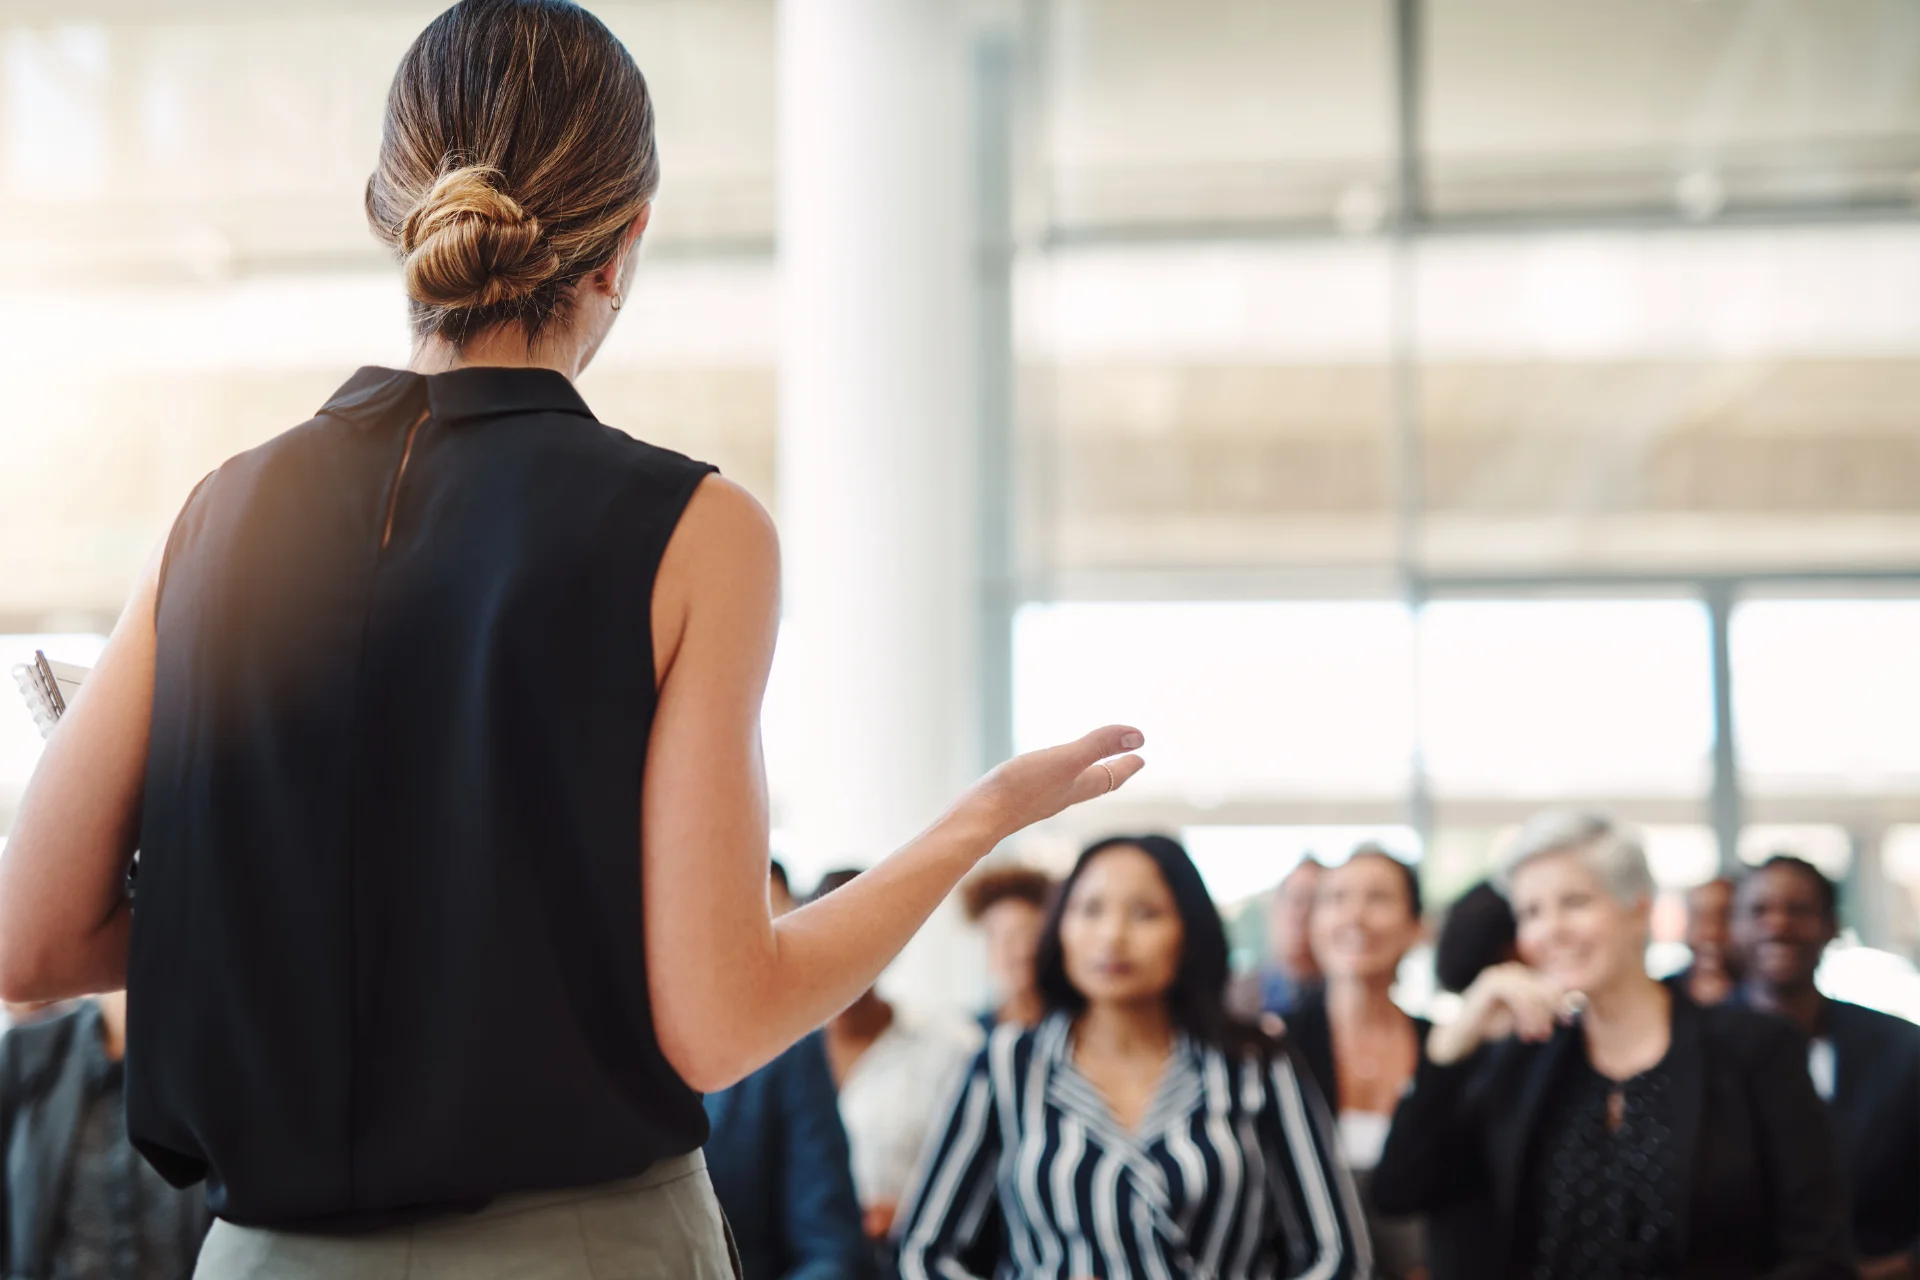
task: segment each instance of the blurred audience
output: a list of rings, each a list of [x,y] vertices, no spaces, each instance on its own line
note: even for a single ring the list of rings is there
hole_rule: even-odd
[[[52,1280],[183,1280],[192,1275],[210,1221],[201,1187],[179,1191],[163,1180],[130,1144],[124,1121],[123,1062],[126,1031],[126,998],[123,991],[75,1003],[58,1012],[22,1022],[0,1039],[0,1151],[4,1152],[6,1187],[0,1220],[6,1276]]]
[[[1487,968],[1515,960],[1517,927],[1513,911],[1505,896],[1489,882],[1483,880],[1462,894],[1447,911],[1435,948],[1435,979],[1441,990],[1458,994],[1464,992]]]
[[[967,918],[980,927],[985,937],[988,974],[994,1005],[979,1018],[983,1032],[989,1033],[1002,1021],[1026,1027],[1037,1025],[1044,1009],[1035,982],[1034,956],[1054,882],[1039,870],[1006,864],[977,871],[962,887],[962,901]]]
[[[1701,1005],[1718,1005],[1732,994],[1739,980],[1738,963],[1731,944],[1730,928],[1734,895],[1734,882],[1728,877],[1717,877],[1691,889],[1686,896],[1687,923],[1684,940],[1692,955],[1689,966],[1666,980],[1669,986]]]
[[[1733,1002],[1789,1020],[1808,1037],[1807,1068],[1815,1089],[1832,1113],[1852,1194],[1852,1232],[1865,1280],[1907,1280],[1920,1275],[1920,1027],[1902,1019],[1824,996],[1815,985],[1815,973],[1839,926],[1835,885],[1813,865],[1796,857],[1776,856],[1748,874],[1738,888],[1733,914],[1732,939],[1746,974]]]
[[[1255,971],[1234,983],[1228,997],[1228,1008],[1237,1016],[1251,1019],[1263,1014],[1286,1018],[1302,999],[1321,990],[1322,976],[1312,950],[1310,920],[1324,866],[1309,854],[1284,877],[1267,900],[1265,922],[1266,958]]]
[[[953,1026],[909,1017],[871,988],[825,1026],[824,1042],[851,1156],[851,1167],[866,1234],[877,1243],[889,1238],[897,1210],[929,1132],[980,1038],[969,1023]],[[813,896],[822,897],[855,878],[856,870],[837,870],[823,877]]]
[[[1218,913],[1185,850],[1169,838],[1146,836],[1103,841],[1082,854],[1048,916],[1038,952],[1039,988],[1048,1012],[1036,1030],[1003,1025],[977,1058],[919,1173],[903,1216],[899,1263],[903,1280],[973,1276],[1146,1277],[1364,1276],[1370,1273],[1367,1240],[1351,1184],[1337,1156],[1317,1088],[1261,1032],[1229,1020],[1222,998],[1228,974],[1228,943]]]
[[[1476,1198],[1489,1226],[1486,1277],[1767,1277],[1853,1277],[1844,1182],[1832,1128],[1806,1074],[1804,1041],[1787,1026],[1742,1008],[1701,1008],[1649,977],[1643,964],[1655,887],[1639,841],[1603,817],[1548,812],[1525,824],[1500,878],[1517,914],[1520,963],[1490,967],[1467,989],[1461,1018],[1430,1033],[1413,1088],[1401,1103],[1372,1187],[1382,1210],[1412,1214]]]
[[[1334,1114],[1340,1156],[1361,1194],[1377,1272],[1383,1280],[1410,1280],[1427,1275],[1423,1224],[1416,1218],[1390,1218],[1372,1209],[1368,1187],[1390,1129],[1393,1111],[1414,1076],[1420,1046],[1431,1026],[1402,1012],[1391,996],[1401,962],[1420,937],[1423,910],[1417,873],[1378,845],[1360,846],[1347,861],[1322,873],[1311,919],[1312,947],[1325,981],[1324,991],[1305,996],[1286,1021],[1287,1035],[1303,1059]]]
[[[705,1153],[712,1182],[737,1244],[744,1280],[866,1280],[874,1271],[874,1259],[851,1178],[849,1151],[820,1032],[813,1034],[740,1083],[703,1099],[712,1127]]]

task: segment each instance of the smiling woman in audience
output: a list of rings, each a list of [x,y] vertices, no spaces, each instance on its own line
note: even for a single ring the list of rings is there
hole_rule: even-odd
[[[1287,1054],[1226,1017],[1223,1000],[1228,954],[1220,918],[1186,852],[1170,838],[1147,836],[1099,842],[1081,856],[1048,917],[1038,950],[1038,984],[1048,1012],[1036,1030],[1002,1025],[976,1060],[925,1158],[903,1216],[899,1269],[904,1280],[965,1276],[1144,1277],[1366,1276],[1371,1263],[1355,1197],[1332,1146],[1319,1093]]]
[[[1415,871],[1379,846],[1367,844],[1321,876],[1310,920],[1310,937],[1326,986],[1304,999],[1286,1020],[1287,1031],[1334,1113],[1341,1157],[1367,1202],[1367,1187],[1385,1141],[1394,1109],[1414,1075],[1420,1044],[1431,1027],[1400,1010],[1391,997],[1401,960],[1419,939],[1422,915],[1421,891]],[[1420,1221],[1368,1212],[1368,1227],[1381,1280],[1424,1276],[1426,1248]]]
[[[1387,1212],[1424,1212],[1478,1199],[1490,1212],[1487,1279],[1578,1280],[1583,1277],[1802,1280],[1853,1277],[1844,1191],[1833,1134],[1807,1076],[1804,1043],[1790,1028],[1741,1009],[1700,1008],[1649,977],[1643,964],[1654,885],[1639,841],[1604,817],[1548,812],[1527,824],[1505,861],[1503,882],[1516,910],[1521,963],[1494,966],[1468,988],[1459,1020],[1431,1032],[1413,1089],[1400,1106],[1372,1186],[1377,1204]]]

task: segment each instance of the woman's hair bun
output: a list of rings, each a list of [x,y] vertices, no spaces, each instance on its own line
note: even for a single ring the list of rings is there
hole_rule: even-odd
[[[407,292],[414,302],[433,309],[460,310],[508,304],[524,299],[557,277],[562,265],[540,222],[505,191],[502,172],[492,165],[470,164],[445,170],[402,220],[398,237]]]
[[[629,52],[598,18],[570,0],[462,0],[435,17],[403,56],[389,92],[378,159],[365,190],[364,205],[373,233],[401,260],[414,336],[462,345],[502,326],[517,328],[531,344],[551,323],[564,322],[578,296],[574,284],[605,266],[623,267],[633,228],[658,187],[660,175],[651,96]]]

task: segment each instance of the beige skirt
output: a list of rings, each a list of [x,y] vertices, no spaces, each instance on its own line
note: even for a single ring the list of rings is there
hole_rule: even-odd
[[[525,1193],[501,1197],[481,1212],[359,1235],[321,1235],[239,1226],[216,1220],[203,1245],[194,1280],[529,1280],[736,1280],[739,1274],[728,1232],[700,1152],[663,1161],[635,1179],[559,1191]]]

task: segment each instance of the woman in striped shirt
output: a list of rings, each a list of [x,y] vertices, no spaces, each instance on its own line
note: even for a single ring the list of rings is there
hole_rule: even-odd
[[[1329,1140],[1324,1103],[1288,1054],[1254,1030],[1230,1021],[1223,1006],[1228,954],[1222,924],[1195,867],[1177,842],[1151,836],[1106,840],[1083,853],[1049,914],[1038,952],[1038,984],[1050,1012],[1035,1030],[1003,1025],[979,1055],[924,1158],[901,1220],[901,1280],[958,1280],[962,1277],[1168,1280],[1366,1277],[1371,1269],[1360,1210]]]

